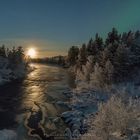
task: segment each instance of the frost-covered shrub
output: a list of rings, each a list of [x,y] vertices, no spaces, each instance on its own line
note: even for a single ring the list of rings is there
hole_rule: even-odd
[[[120,138],[122,135],[126,135],[127,136],[135,133],[132,131],[140,127],[140,122],[139,118],[140,112],[139,108],[140,106],[140,100],[136,99],[138,100],[131,99],[125,103],[121,98],[114,96],[110,98],[110,99],[107,103],[103,103],[99,105],[99,110],[96,115],[94,119],[93,117],[90,122],[91,128],[89,131],[88,135],[96,138],[96,140],[98,139],[103,140],[111,140],[118,135]],[[85,134],[84,138],[86,136]],[[88,136],[87,139],[88,140]]]
[[[14,48],[10,50],[5,48],[3,45],[1,48],[0,46],[0,85],[6,83],[6,82],[10,82],[11,80],[20,78],[24,77],[29,67],[28,66],[28,62],[24,54],[24,52],[22,48],[23,47]]]
[[[92,55],[87,57],[87,61],[85,65],[83,65],[79,68],[77,68],[76,75],[76,80],[78,80],[89,81],[90,79],[90,74],[93,70],[93,64],[94,58]]]
[[[101,134],[104,138],[108,139],[109,136],[111,132],[115,131],[117,129],[121,130],[121,131],[127,128],[128,120],[128,114],[127,114],[125,106],[122,103],[120,99],[115,99],[114,97],[109,101],[107,102],[109,103],[104,104],[100,104],[99,109],[98,115],[96,117],[94,122],[96,130],[95,128],[95,130],[97,135],[101,136]]]
[[[104,72],[102,67],[98,65],[100,64],[96,63],[94,67],[94,71],[90,74],[90,85],[94,87],[99,87],[104,86]]]

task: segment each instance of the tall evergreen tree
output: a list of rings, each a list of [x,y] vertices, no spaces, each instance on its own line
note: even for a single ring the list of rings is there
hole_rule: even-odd
[[[116,79],[120,81],[122,81],[126,80],[127,75],[128,76],[130,68],[130,64],[129,49],[127,48],[124,47],[126,46],[119,46],[117,49],[116,53],[114,57],[114,61],[115,69]]]
[[[106,76],[105,80],[107,84],[110,84],[114,82],[113,79],[114,81],[114,67],[109,59],[108,61],[107,59],[105,66],[104,72],[105,74],[105,78]]]
[[[81,65],[82,65],[86,64],[87,58],[86,45],[87,44],[83,44],[79,51],[79,61]]]
[[[98,50],[102,50],[103,48],[102,49],[103,45],[103,40],[98,34],[97,32],[95,36],[95,41],[94,41],[98,48]]]
[[[88,43],[87,46],[87,55],[93,55],[93,51],[92,53],[93,49],[92,51],[93,41],[93,39],[91,38]]]
[[[131,31],[129,31],[127,35],[127,40],[126,41],[127,47],[130,47],[132,43],[132,42],[134,39],[134,33]]]
[[[112,28],[112,32],[110,32],[109,31],[108,36],[106,40],[106,45],[112,44],[116,42],[119,42],[120,40],[120,35],[118,35],[118,30],[117,32],[116,28]]]
[[[135,32],[135,39],[138,39],[140,36],[140,31],[139,30]]]
[[[6,57],[6,50],[4,45],[3,44],[0,48],[0,56],[2,57]]]
[[[76,46],[73,46],[69,49],[68,54],[68,63],[71,65],[75,65],[78,58],[79,50],[80,49]]]
[[[19,63],[24,62],[24,51],[22,47],[20,46],[19,46],[16,51],[16,59],[18,60],[15,60]]]

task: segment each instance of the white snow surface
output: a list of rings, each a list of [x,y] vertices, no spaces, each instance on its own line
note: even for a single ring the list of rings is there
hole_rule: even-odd
[[[98,104],[104,102],[105,102],[114,94],[118,94],[118,95],[123,93],[123,96],[126,98],[132,97],[133,98],[139,98],[140,96],[140,86],[139,77],[138,80],[126,83],[122,83],[117,85],[113,85],[103,88],[105,89],[100,89],[92,84],[95,83],[95,79],[96,78],[92,79],[93,73],[92,62],[93,64],[93,59],[90,55],[88,58],[88,61],[86,65],[82,66],[82,70],[77,70],[76,75],[76,79],[75,81],[77,86],[76,87],[73,91],[66,94],[69,98],[70,96],[70,101],[71,111],[69,111],[62,113],[62,117],[64,120],[69,126],[71,131],[72,131],[72,135],[77,134],[80,132],[80,134],[87,134],[91,135],[90,133],[86,133],[90,130],[90,118],[93,117],[93,119],[95,115],[98,110]],[[93,136],[90,138],[93,140]],[[75,71],[75,69],[71,71]],[[70,71],[72,69],[71,67]]]
[[[106,100],[107,100],[108,96],[102,92],[98,92],[91,89],[90,90],[85,88],[84,89],[82,88],[77,87],[77,88],[72,91],[73,92],[66,93],[71,95],[68,97],[72,97],[70,99],[69,107],[70,105],[71,109],[72,110],[62,113],[61,117],[63,118],[66,124],[68,124],[69,128],[70,128],[72,137],[74,138],[79,137],[79,135],[86,133],[89,127],[90,127],[88,122],[87,122],[91,115],[94,115],[97,111],[98,107],[98,103],[102,102]]]
[[[33,69],[30,67],[28,67],[28,71],[24,63],[18,64],[16,67],[16,69],[13,69],[9,68],[9,62],[7,58],[0,57],[0,85],[2,85],[11,81],[17,79],[24,77],[27,72]]]

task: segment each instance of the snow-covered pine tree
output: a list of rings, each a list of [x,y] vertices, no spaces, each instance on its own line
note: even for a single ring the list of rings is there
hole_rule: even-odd
[[[106,62],[104,72],[105,70],[104,74],[105,72],[105,78],[106,76],[105,81],[108,85],[109,84],[113,83],[114,81],[114,67],[111,62],[112,61],[108,60]]]

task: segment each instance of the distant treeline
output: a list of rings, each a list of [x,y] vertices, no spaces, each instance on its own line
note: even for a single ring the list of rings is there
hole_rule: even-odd
[[[63,56],[54,56],[54,57],[40,58],[35,58],[31,59],[31,62],[37,63],[50,64],[55,64],[63,66],[65,65],[65,57]]]

